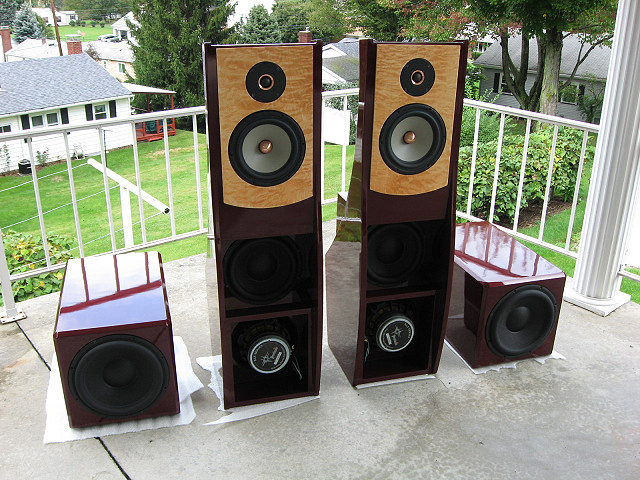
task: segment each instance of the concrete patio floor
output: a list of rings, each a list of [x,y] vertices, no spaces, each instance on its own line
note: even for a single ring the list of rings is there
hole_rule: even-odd
[[[325,341],[320,398],[288,409],[239,422],[208,426],[203,425],[226,415],[218,410],[219,400],[207,386],[192,395],[197,418],[189,425],[62,443],[43,444],[49,365],[53,356],[52,334],[59,294],[53,294],[21,303],[28,317],[20,322],[0,326],[0,478],[165,479],[188,478],[260,479],[295,478],[386,479],[390,478],[503,479],[640,479],[640,304],[628,303],[604,319],[565,302],[562,306],[555,349],[567,358],[541,364],[529,359],[516,367],[475,376],[445,345],[437,378],[357,390],[351,387]],[[205,288],[205,255],[200,255],[164,264],[174,334],[182,337],[188,347],[193,369],[204,385],[209,384],[209,373],[198,366],[195,358],[212,355]],[[325,226],[325,251],[330,247],[335,224],[329,221]]]

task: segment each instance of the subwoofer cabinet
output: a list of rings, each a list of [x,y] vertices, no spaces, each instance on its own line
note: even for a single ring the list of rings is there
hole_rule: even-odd
[[[489,222],[474,222],[457,225],[456,229],[455,256],[452,295],[446,337],[447,341],[465,360],[473,368],[526,358],[552,354],[566,277],[563,271]]]
[[[218,311],[219,321],[211,321],[213,344],[219,341],[222,354],[225,408],[319,394],[322,335],[322,256],[320,199],[321,43],[252,46],[204,44],[206,98],[208,110],[211,182],[214,224]]]
[[[359,217],[361,244],[358,281],[359,287],[358,318],[350,318],[330,312],[328,319],[328,338],[330,347],[353,385],[431,373],[437,370],[443,344],[449,298],[453,252],[454,205],[458,151],[467,53],[467,42],[437,43],[378,43],[371,40],[360,40],[360,98],[356,150],[347,203],[348,215]]]
[[[69,420],[72,427],[80,427],[180,413],[175,366],[172,330],[160,255],[156,252],[147,252],[72,259],[68,261],[64,278],[53,337]]]

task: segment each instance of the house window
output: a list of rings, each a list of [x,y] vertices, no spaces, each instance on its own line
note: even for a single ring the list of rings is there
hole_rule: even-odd
[[[126,73],[125,64],[126,63],[119,62],[118,65],[118,72],[123,74]]]
[[[473,51],[476,52],[482,53],[486,51],[490,44],[489,42],[485,42],[477,41],[474,46]]]
[[[58,116],[57,112],[53,112],[51,113],[47,113],[46,116],[47,125],[50,126],[58,125],[59,123]]]
[[[106,104],[97,104],[93,106],[94,112],[94,117],[96,120],[105,119],[107,118],[107,111]]]
[[[32,116],[31,117],[31,126],[34,128],[43,127],[45,126],[44,121],[44,119],[43,115],[34,115]]]
[[[497,73],[497,71],[494,75],[494,82],[493,89],[494,93],[511,94],[507,84],[503,73]]]
[[[577,104],[579,97],[584,94],[584,86],[577,83],[573,83],[566,86],[560,93],[560,97],[559,102],[567,104]]]
[[[0,133],[7,133],[11,132],[11,126],[9,125],[0,125]]]

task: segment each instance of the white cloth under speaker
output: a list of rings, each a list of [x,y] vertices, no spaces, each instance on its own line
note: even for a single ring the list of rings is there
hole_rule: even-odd
[[[104,425],[81,428],[73,428],[69,426],[62,385],[56,355],[52,358],[50,377],[46,401],[46,422],[43,443],[56,443],[153,429],[190,424],[196,416],[190,395],[204,386],[195,374],[191,365],[191,360],[186,346],[181,336],[174,336],[174,347],[176,371],[180,404],[180,413],[175,415],[126,421]]]
[[[196,358],[196,362],[204,369],[211,373],[211,381],[209,386],[220,400],[220,405],[218,410],[230,413],[229,414],[215,421],[204,424],[207,425],[213,425],[243,420],[271,413],[302,404],[319,398],[319,396],[310,396],[265,403],[239,407],[235,407],[231,409],[225,409],[223,403],[223,381],[221,373],[222,369],[222,358],[220,354],[212,357],[202,357]]]
[[[500,363],[498,364],[474,368],[469,365],[466,361],[446,339],[445,343],[454,354],[463,361],[466,366],[476,375],[484,374],[490,371],[498,371],[502,369],[516,369],[518,363],[527,360],[534,360],[541,364],[545,364],[546,361],[550,359],[557,359],[564,360],[567,358],[554,350],[548,355],[538,356],[531,358],[524,358],[509,362]]]

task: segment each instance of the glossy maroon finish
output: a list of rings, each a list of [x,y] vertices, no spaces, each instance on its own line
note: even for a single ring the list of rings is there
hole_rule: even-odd
[[[307,141],[307,151],[313,151],[313,197],[293,204],[272,208],[245,208],[225,204],[223,200],[223,179],[221,161],[221,149],[229,148],[221,140],[219,96],[225,94],[218,91],[217,50],[227,48],[237,49],[238,55],[252,54],[250,45],[216,45],[204,43],[205,90],[208,114],[212,200],[215,240],[219,317],[220,326],[211,326],[213,340],[220,334],[224,383],[224,403],[226,408],[319,394],[322,350],[323,288],[323,261],[320,192],[321,118],[321,68],[322,41],[313,44],[313,84],[307,87],[313,90],[313,105],[309,105],[309,113],[313,119],[313,142]],[[308,277],[283,299],[273,303],[259,306],[247,304],[232,296],[226,287],[223,264],[224,255],[234,241],[239,240],[289,236],[309,262],[303,267]],[[295,384],[282,372],[260,376],[234,358],[233,330],[241,323],[278,318],[291,317],[298,328],[296,349],[304,358],[300,358],[303,380]],[[292,45],[283,44],[268,47],[285,49]],[[263,103],[260,108],[269,109],[269,103]],[[237,81],[244,83],[244,76]],[[246,111],[245,116],[255,112]]]
[[[347,203],[349,211],[361,218],[361,248],[359,266],[359,312],[357,317],[328,318],[328,337],[329,345],[350,382],[354,385],[437,372],[445,334],[453,258],[454,201],[466,63],[467,42],[458,42],[460,55],[450,158],[447,186],[431,192],[414,195],[389,195],[370,191],[372,149],[380,147],[373,144],[373,125],[378,41],[360,40],[360,100],[354,164]],[[370,283],[367,277],[368,231],[372,226],[412,221],[426,236],[437,231],[432,252],[436,258],[426,269],[425,276],[433,276],[430,280],[411,282],[395,287],[382,289]],[[394,301],[404,303],[417,312],[416,331],[417,347],[412,353],[377,359],[369,357],[365,363],[365,334],[368,309],[376,303]],[[398,106],[407,103],[404,92],[398,100]]]
[[[78,427],[180,413],[176,378],[172,329],[160,254],[156,252],[145,252],[72,259],[68,261],[62,287],[53,338],[71,427]],[[167,391],[158,403],[141,415],[124,419],[103,418],[87,410],[75,400],[69,389],[68,370],[76,354],[87,344],[99,338],[115,334],[125,334],[137,336],[151,342],[161,351],[168,363],[170,376]]]
[[[545,342],[535,351],[517,358],[503,358],[494,354],[487,345],[485,331],[488,317],[499,300],[516,288],[526,285],[540,285],[550,290],[556,300],[559,314],[566,277],[562,270],[489,222],[472,222],[456,225],[455,248],[455,261],[451,299],[446,337],[450,345],[474,368],[525,358],[551,354],[553,348],[557,324]]]

